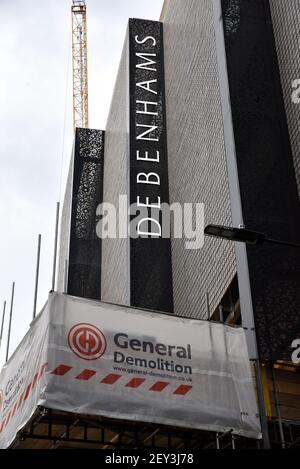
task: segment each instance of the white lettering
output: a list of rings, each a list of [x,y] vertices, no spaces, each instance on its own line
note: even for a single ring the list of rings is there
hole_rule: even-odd
[[[136,103],[138,104],[142,104],[143,106],[143,110],[137,110],[136,113],[138,114],[142,114],[158,116],[158,112],[149,111],[148,108],[148,106],[157,106],[158,104],[157,102],[143,101],[137,100]]]
[[[147,218],[145,218],[140,221],[139,222],[137,228],[137,232],[139,236],[144,236],[161,237],[161,227],[159,223],[156,219],[149,217]],[[151,222],[151,228],[153,223],[158,229],[158,232],[152,231],[148,231],[148,223]],[[141,228],[142,223],[146,223],[145,222],[147,223],[147,231],[142,231]]]
[[[139,36],[137,35],[136,34],[135,39],[136,43],[141,44],[145,44],[145,42],[149,41],[147,40],[152,40],[153,44],[154,47],[156,44],[156,39],[152,36],[148,36],[144,38],[141,40],[138,39]]]
[[[157,79],[152,79],[154,80],[150,80],[137,83],[136,86],[141,88],[156,95],[157,95],[157,91],[151,88],[151,83],[156,83],[157,85]]]
[[[140,200],[140,196],[138,196],[137,199],[137,205],[138,207],[142,207],[155,208],[160,209],[161,205],[161,198],[159,197],[157,197],[158,201],[157,204],[153,203],[150,202],[150,198],[148,197],[146,197],[146,203],[142,203]]]
[[[156,151],[156,158],[151,158],[147,155],[149,155],[149,152],[147,151],[145,151],[144,155],[145,155],[144,157],[140,156],[140,151],[137,150],[136,153],[136,159],[139,161],[157,162],[160,162],[160,152],[158,151]]]
[[[142,127],[148,129],[139,135],[137,135],[136,139],[139,140],[157,141],[159,140],[158,138],[146,137],[146,135],[147,135],[156,130],[157,130],[158,126],[148,125],[141,124],[137,124],[137,127]]]
[[[156,57],[157,54],[155,53],[136,53],[136,56],[146,61],[147,62],[139,63],[141,64],[136,64],[136,68],[152,71],[157,71],[157,69],[156,68],[152,68],[149,66],[156,64],[156,61],[154,61],[147,57]]]
[[[137,176],[137,183],[141,184],[160,185],[160,178],[158,174],[152,172],[147,174],[145,173],[139,173]]]

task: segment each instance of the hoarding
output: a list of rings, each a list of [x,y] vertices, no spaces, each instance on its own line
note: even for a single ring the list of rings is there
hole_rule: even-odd
[[[33,414],[38,406],[80,414],[100,415],[111,418],[150,422],[174,426],[220,432],[232,430],[234,434],[260,439],[260,425],[248,353],[243,329],[202,321],[190,320],[118,306],[113,306],[94,301],[51,293],[47,304],[40,316],[33,323],[30,330],[15,353],[3,369],[0,376],[1,401],[0,420],[0,448],[8,447]]]

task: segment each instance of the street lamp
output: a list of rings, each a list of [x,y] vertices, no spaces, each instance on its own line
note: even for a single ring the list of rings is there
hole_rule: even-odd
[[[255,245],[261,245],[266,243],[286,246],[300,248],[300,244],[293,243],[269,238],[263,233],[255,231],[242,228],[229,227],[225,226],[217,225],[208,225],[204,231],[205,235],[215,237],[232,241],[241,242],[248,244]]]
[[[266,243],[270,244],[287,246],[289,247],[300,248],[300,244],[293,243],[269,238],[263,233],[243,228],[239,228],[216,225],[208,225],[204,230],[204,234],[208,236],[214,237],[236,242],[240,242],[251,245],[262,245]],[[261,414],[262,431],[266,449],[270,449],[269,435],[266,416],[265,412],[263,390],[259,359],[257,359],[257,373],[256,378],[259,401],[259,407]]]

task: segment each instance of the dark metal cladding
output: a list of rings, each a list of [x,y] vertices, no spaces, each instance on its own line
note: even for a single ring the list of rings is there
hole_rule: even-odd
[[[238,169],[244,222],[247,228],[263,232],[272,238],[290,241],[296,243],[300,241],[300,209],[281,85],[269,4],[269,0],[222,0],[225,35],[225,41]],[[247,247],[252,296],[257,332],[259,351],[262,360],[271,361],[283,358],[300,331],[300,250],[287,247],[266,245],[262,246]]]
[[[165,101],[164,77],[163,36],[162,24],[158,22],[135,19],[130,19],[129,24],[129,49],[130,64],[129,68],[130,104],[130,149],[129,176],[130,204],[136,204],[138,196],[144,203],[147,199],[154,204],[160,196],[161,203],[169,203],[168,167],[167,160],[167,139]],[[171,246],[170,239],[137,237],[137,239],[130,239],[130,287],[131,305],[139,307],[169,312],[173,312],[172,275],[171,260]],[[137,174],[154,172],[158,174],[160,181],[160,185],[137,184]],[[148,152],[149,157],[155,158],[159,151],[159,163],[137,160],[137,151],[142,157]],[[137,112],[144,110],[158,115],[141,114]],[[146,105],[142,102],[154,102],[158,105]],[[142,86],[136,85],[143,82]],[[160,213],[157,218],[162,218]],[[154,130],[150,131],[152,125]]]
[[[97,222],[96,211],[98,205],[102,203],[103,195],[103,164],[104,132],[99,130],[94,130],[82,128],[76,128],[74,156],[73,185],[71,214],[72,212],[71,225],[69,259],[68,294],[85,298],[101,300],[101,241],[96,234],[96,226]]]

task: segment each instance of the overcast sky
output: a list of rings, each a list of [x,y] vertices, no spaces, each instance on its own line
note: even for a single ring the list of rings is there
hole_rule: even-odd
[[[46,302],[51,283],[56,201],[63,198],[64,183],[72,146],[72,124],[71,23],[71,0],[0,0],[1,14],[0,43],[0,152],[1,160],[0,183],[0,214],[1,220],[0,243],[0,309],[2,317],[3,301],[7,300],[7,306],[4,336],[0,353],[0,366],[4,362],[12,280],[16,282],[14,310],[10,350],[11,354],[26,332],[32,317],[37,241],[38,234],[42,233],[42,242],[38,310]],[[158,19],[163,0],[86,0],[88,19],[89,109],[89,123],[91,128],[105,129],[106,121],[126,30],[128,17]],[[62,159],[63,163],[62,187],[60,190]]]

